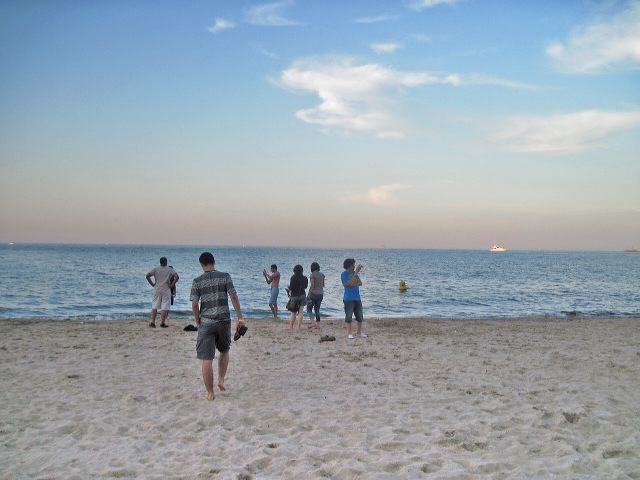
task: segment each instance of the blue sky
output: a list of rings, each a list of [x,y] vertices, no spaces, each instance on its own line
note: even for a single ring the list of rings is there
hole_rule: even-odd
[[[32,242],[287,245],[291,246],[484,248],[498,242],[512,249],[620,249],[640,245],[640,2],[551,1],[519,2],[457,0],[317,2],[285,1],[261,3],[241,2],[7,1],[0,3],[0,241]]]

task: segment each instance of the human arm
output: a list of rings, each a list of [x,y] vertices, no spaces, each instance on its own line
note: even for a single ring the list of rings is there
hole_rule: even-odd
[[[355,270],[352,277],[348,280],[343,282],[343,285],[348,287],[361,286],[362,284],[361,280],[358,275],[360,270],[362,269],[362,265],[358,265],[355,269]]]
[[[309,288],[308,292],[307,297],[310,297],[311,296],[311,292],[315,289],[315,277],[311,276],[310,275],[309,282]]]
[[[243,317],[239,300],[237,293],[233,292],[229,294],[232,304],[237,316],[236,330],[241,326],[245,324],[245,321]]]
[[[153,275],[152,271],[146,274],[146,279],[151,286],[154,287],[155,287],[155,283],[153,282],[152,282],[151,278]]]
[[[169,287],[171,289],[173,289],[177,283],[179,279],[179,277],[178,273],[174,271],[170,278]]]
[[[199,304],[199,300],[192,299],[192,310],[194,317],[195,322],[199,327],[200,323],[200,315]]]
[[[266,281],[266,283],[270,284],[272,281],[272,277],[267,274],[266,270],[263,269],[263,275]]]

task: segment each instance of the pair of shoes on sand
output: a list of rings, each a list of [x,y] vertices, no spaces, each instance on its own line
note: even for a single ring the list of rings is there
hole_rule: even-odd
[[[149,325],[150,327],[155,328],[156,326],[154,322],[150,322]],[[161,323],[160,326],[162,328],[166,328],[169,326],[164,323]]]
[[[355,339],[355,336],[353,334],[349,334],[348,337],[349,340]],[[361,332],[360,337],[365,338],[369,337],[368,336],[366,333],[362,333]]]

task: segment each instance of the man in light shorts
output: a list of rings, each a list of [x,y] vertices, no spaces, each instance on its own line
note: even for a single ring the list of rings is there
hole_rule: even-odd
[[[161,322],[160,326],[165,329],[168,325],[166,324],[171,303],[171,291],[179,279],[177,272],[171,267],[167,266],[167,257],[160,257],[160,266],[155,268],[146,274],[146,278],[149,284],[154,288],[153,293],[151,316],[151,321],[148,326],[155,328],[155,323],[158,309],[161,311]]]
[[[200,255],[199,260],[204,273],[200,276],[193,280],[190,297],[192,304],[192,310],[198,329],[196,348],[197,358],[202,360],[202,375],[204,384],[207,391],[207,400],[214,400],[214,378],[212,365],[216,348],[220,353],[218,364],[218,388],[222,391],[226,390],[224,383],[229,360],[229,351],[231,343],[231,319],[228,302],[230,297],[237,316],[236,330],[245,324],[238,297],[229,273],[215,271],[215,257],[209,252],[205,252]]]
[[[280,272],[278,272],[276,264],[271,264],[271,275],[267,274],[266,270],[263,270],[263,275],[267,283],[271,286],[270,295],[269,306],[275,319],[278,319],[278,314],[277,299],[279,294],[279,290]]]

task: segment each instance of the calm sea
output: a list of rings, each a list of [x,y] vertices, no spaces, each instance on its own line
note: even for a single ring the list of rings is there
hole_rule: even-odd
[[[558,252],[512,251],[502,253],[468,250],[327,249],[210,247],[59,245],[41,245],[17,244],[0,246],[0,293],[0,318],[49,317],[59,319],[79,318],[105,320],[146,317],[150,308],[152,289],[145,280],[146,273],[157,265],[160,256],[166,256],[180,275],[177,298],[170,317],[188,320],[191,316],[189,294],[192,279],[201,273],[197,258],[203,250],[213,251],[217,269],[231,273],[245,314],[248,318],[267,318],[270,314],[268,307],[269,289],[262,276],[262,269],[276,263],[282,273],[281,287],[287,283],[295,264],[300,263],[308,276],[311,262],[317,261],[326,277],[325,297],[322,305],[323,315],[340,319],[342,312],[342,288],[340,282],[343,259],[351,256],[364,265],[362,295],[366,318],[411,316],[459,318],[544,315],[555,316],[640,316],[640,254],[617,252]],[[398,288],[400,279],[407,283],[409,290],[401,294]],[[284,308],[287,296],[281,288],[280,308]]]

